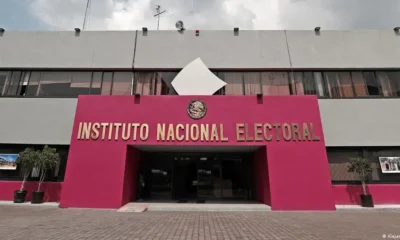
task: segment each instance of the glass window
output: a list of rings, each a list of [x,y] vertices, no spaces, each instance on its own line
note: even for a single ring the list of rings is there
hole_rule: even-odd
[[[362,157],[362,149],[352,148],[338,148],[334,147],[332,148],[327,148],[327,155],[329,164],[331,179],[333,181],[353,181],[357,180],[356,176],[352,173],[348,173],[349,159],[351,157]]]
[[[178,72],[156,72],[155,74],[155,78],[153,83],[153,87],[154,86],[152,91],[153,95],[177,95],[177,93],[173,87],[171,83],[175,78],[177,76]]]
[[[294,72],[290,74],[293,74],[293,81],[290,82],[291,91],[293,95],[303,95],[305,94],[304,90],[303,79],[303,72]]]
[[[113,76],[113,72],[104,72],[103,74],[103,78],[101,91],[101,95],[110,95],[111,93],[111,88]]]
[[[325,95],[326,97],[325,89],[325,85],[323,79],[322,73],[320,72],[315,72],[313,73],[314,77],[314,80],[318,96],[324,97]]]
[[[367,90],[369,96],[377,96],[381,95],[380,92],[380,86],[375,76],[374,72],[363,72],[363,76],[365,84],[366,84]]]
[[[90,94],[93,95],[101,95],[101,91],[102,83],[103,72],[93,72],[92,75],[92,81],[90,89]]]
[[[14,71],[16,72],[12,72],[11,78],[5,93],[4,95],[10,96],[14,96],[19,95],[18,92],[19,87],[21,83],[21,78],[22,72],[18,71]]]
[[[338,72],[340,88],[341,93],[341,97],[354,97],[353,85],[352,83],[351,76],[350,72]]]
[[[303,85],[304,83],[304,93],[307,95],[317,95],[316,85],[315,85],[313,72],[304,72]]]
[[[37,96],[37,93],[40,80],[41,76],[41,72],[32,72],[30,75],[30,80],[29,78],[28,84],[27,86],[25,95],[28,96]]]
[[[248,73],[243,73],[244,83],[244,89],[245,95],[255,95],[261,93],[261,77],[260,72],[250,72]]]
[[[76,97],[80,95],[88,95],[90,91],[90,87],[92,75],[92,72],[74,72],[76,73],[72,73],[72,81],[69,89],[65,89],[69,92],[68,96],[72,97]]]
[[[324,75],[326,81],[328,92],[330,97],[341,97],[341,93],[340,93],[338,76],[336,72],[325,72]]]
[[[7,83],[7,80],[8,82],[10,76],[10,72],[0,71],[0,96],[4,95]]]
[[[367,87],[364,81],[364,78],[362,72],[351,72],[353,85],[354,85],[355,96],[358,97],[363,97],[368,96]]]
[[[135,93],[137,94],[146,95],[150,95],[150,87],[154,77],[155,73],[153,72],[139,72],[135,73],[135,82],[136,80]]]
[[[38,95],[36,96],[59,97],[76,97],[82,94],[89,94],[90,85],[91,79],[91,72],[42,72],[41,75],[39,84]]]
[[[135,83],[134,92],[138,94],[145,95],[177,95],[177,94],[173,87],[171,83],[177,75],[177,72],[135,72]]]
[[[398,71],[392,71],[388,72],[376,72],[378,80],[382,88],[382,92],[383,96],[388,97],[400,96],[400,72]]]
[[[132,79],[133,75],[132,72],[114,72],[113,82],[112,89],[112,95],[131,95],[132,85]]]
[[[243,74],[239,72],[218,72],[218,77],[222,80],[226,82],[225,89],[225,95],[243,95],[244,93],[243,80]]]
[[[324,74],[328,90],[329,96],[334,98],[345,97],[354,97],[353,84],[352,85],[351,74],[348,72],[325,72]]]
[[[261,75],[262,91],[264,95],[290,95],[289,81],[289,77],[287,72],[262,72]]]

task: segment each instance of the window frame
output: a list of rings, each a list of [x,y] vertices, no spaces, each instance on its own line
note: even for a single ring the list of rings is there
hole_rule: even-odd
[[[384,96],[382,89],[382,84],[377,75],[377,72],[400,72],[400,69],[277,69],[259,70],[243,69],[237,70],[209,69],[218,76],[222,72],[232,72],[243,73],[258,72],[261,74],[264,72],[287,72],[289,83],[289,89],[290,95],[297,95],[291,84],[294,80],[294,72],[301,72],[303,83],[304,85],[304,77],[306,72],[312,73],[315,87],[316,87],[316,96],[320,99],[378,99],[382,98],[395,99],[400,98],[400,94],[397,96]],[[157,69],[128,69],[124,70],[110,69],[80,69],[76,70],[70,69],[1,69],[2,72],[8,72],[7,78],[3,90],[0,94],[0,97],[17,98],[76,98],[79,96],[37,96],[37,92],[34,96],[26,96],[17,94],[13,95],[6,95],[10,87],[10,82],[12,77],[20,72],[18,87],[18,92],[23,85],[23,78],[26,74],[30,75],[28,82],[28,87],[31,80],[33,72],[91,72],[90,83],[88,95],[102,95],[100,94],[92,94],[92,88],[95,72],[101,72],[101,90],[104,85],[104,78],[105,74],[110,72],[112,73],[111,80],[110,95],[112,94],[114,82],[114,72],[131,72],[133,84],[131,87],[131,92],[127,95],[134,95],[136,90],[137,81],[135,73],[140,72],[179,72],[181,69],[165,69],[161,70]],[[350,74],[354,97],[332,97],[328,96],[328,91],[326,81],[325,72],[349,72]],[[378,83],[378,87],[379,95],[356,96],[353,73],[358,71],[363,77],[365,72],[373,72],[374,81]],[[316,80],[316,74],[320,74],[322,82],[322,86],[324,96],[321,96]],[[244,76],[242,73],[242,95],[245,95],[245,87]],[[226,95],[226,93],[223,89],[214,94],[217,95]],[[261,94],[263,90],[260,76],[260,84]],[[308,95],[305,92],[304,95]]]

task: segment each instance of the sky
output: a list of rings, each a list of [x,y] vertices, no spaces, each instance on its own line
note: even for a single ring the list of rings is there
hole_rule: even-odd
[[[134,30],[146,27],[150,30],[157,29],[157,18],[153,16],[156,12],[155,8],[160,5],[162,10],[167,11],[160,16],[160,30],[168,30],[175,29],[175,22],[179,20],[183,21],[186,29],[207,29],[214,30],[231,29],[238,26],[240,29],[277,30],[285,29],[289,30],[312,29],[318,25],[322,29],[338,29],[342,30],[363,29],[392,29],[400,24],[400,0],[92,0],[86,30]],[[82,28],[87,0],[0,0],[0,27],[9,30],[71,30],[77,27]]]

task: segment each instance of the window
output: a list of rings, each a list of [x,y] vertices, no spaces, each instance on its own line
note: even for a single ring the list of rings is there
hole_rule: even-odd
[[[355,95],[357,97],[363,97],[368,96],[367,86],[366,86],[362,72],[351,72],[353,84],[354,85]]]
[[[314,72],[313,75],[316,88],[317,94],[317,95],[322,97],[326,96],[326,90],[322,74],[321,72]]]
[[[103,72],[93,72],[92,75],[92,80],[90,90],[90,94],[93,95],[101,95],[102,81],[103,76]]]
[[[361,147],[357,148],[353,147],[327,147],[327,153],[328,159],[332,182],[343,183],[359,183],[358,178],[352,173],[348,173],[349,159],[351,157],[363,157],[369,159],[371,163],[372,170],[372,181],[376,183],[400,183],[400,176],[397,174],[382,174],[379,162],[379,157],[393,157],[400,156],[400,148],[396,147]]]
[[[60,162],[57,163],[56,167],[52,170],[47,172],[45,179],[45,181],[63,181],[64,179],[65,172],[67,161],[68,156],[69,146],[63,145],[53,145],[55,146],[50,145],[50,147],[56,148],[56,149],[60,156]],[[29,147],[33,148],[37,150],[41,150],[45,145],[36,145],[14,144],[0,144],[0,153],[7,154],[17,154]],[[21,181],[23,177],[21,170],[18,165],[16,170],[0,170],[0,180],[12,180]],[[37,175],[37,171],[30,174],[28,181],[38,181]]]
[[[134,92],[143,95],[178,95],[173,88],[171,83],[174,79],[178,72],[135,72],[135,83]]]
[[[0,96],[4,95],[7,83],[10,77],[11,73],[11,72],[0,71]]]
[[[381,95],[380,92],[380,86],[376,78],[375,77],[375,73],[373,72],[363,72],[363,76],[365,84],[366,84],[368,95],[373,96],[377,96]]]
[[[104,72],[103,74],[103,78],[101,90],[101,95],[110,95],[111,93],[111,89],[113,76],[113,72]]]
[[[362,149],[356,148],[343,148],[335,147],[333,148],[327,148],[327,155],[329,164],[330,172],[331,177],[332,181],[355,181],[357,180],[356,176],[352,173],[348,173],[349,159],[351,157],[362,157]]]
[[[82,94],[89,94],[92,72],[31,72],[29,80],[28,85],[26,89],[26,96],[65,97],[76,97]]]
[[[289,77],[287,72],[262,72],[261,75],[262,93],[265,95],[290,95],[289,81]]]
[[[5,93],[4,95],[9,96],[19,96],[18,91],[20,84],[22,72],[18,71],[14,71],[16,72],[12,72],[10,80],[8,84],[8,86],[6,86]]]
[[[226,82],[225,89],[225,95],[243,95],[244,93],[243,80],[243,74],[239,72],[218,72],[218,77],[222,80]]]
[[[383,96],[387,97],[391,97],[400,96],[400,71],[391,71],[389,72],[376,72],[377,78],[381,86]]]
[[[132,87],[132,81],[133,76],[132,72],[114,72],[114,75],[112,89],[112,95],[131,95]]]
[[[330,97],[336,98],[347,97],[354,97],[354,93],[352,80],[350,72],[325,72],[324,74],[326,81],[327,89]]]
[[[29,79],[27,87],[25,92],[25,96],[37,96],[38,92],[38,88],[41,76],[41,72],[32,72],[30,75],[30,79]]]
[[[262,92],[261,89],[261,76],[260,72],[251,72],[247,73],[243,73],[244,85],[244,94],[247,95],[256,95]]]
[[[224,72],[213,71],[215,75],[227,84],[212,95],[255,95],[261,93],[265,95],[316,95],[320,97],[339,98],[372,97],[400,97],[400,71],[284,71],[276,72],[272,71],[230,72]],[[136,93],[143,95],[178,95],[171,84],[178,72],[141,71],[137,72],[123,71],[99,71],[93,72],[81,71],[0,71],[0,96],[8,97],[12,96],[43,97],[77,97],[81,95],[129,95]]]

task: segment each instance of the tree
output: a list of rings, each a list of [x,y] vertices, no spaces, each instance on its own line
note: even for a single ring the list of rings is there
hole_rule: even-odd
[[[46,145],[43,150],[39,153],[39,159],[38,157],[36,164],[35,162],[35,167],[38,168],[39,172],[39,179],[38,190],[37,190],[39,193],[42,184],[46,175],[47,171],[53,169],[56,165],[57,163],[60,159],[59,154],[57,153],[55,148],[51,148]]]
[[[365,158],[360,157],[356,157],[354,158],[350,158],[349,161],[350,165],[348,167],[348,172],[356,173],[359,180],[361,181],[364,195],[367,195],[366,186],[366,185],[372,178],[372,169],[370,160]]]
[[[21,171],[23,175],[23,180],[21,186],[20,191],[23,191],[25,188],[26,179],[27,179],[34,165],[38,160],[40,155],[39,151],[36,151],[31,148],[26,148],[25,150],[21,152],[16,160],[16,164],[21,168]]]

